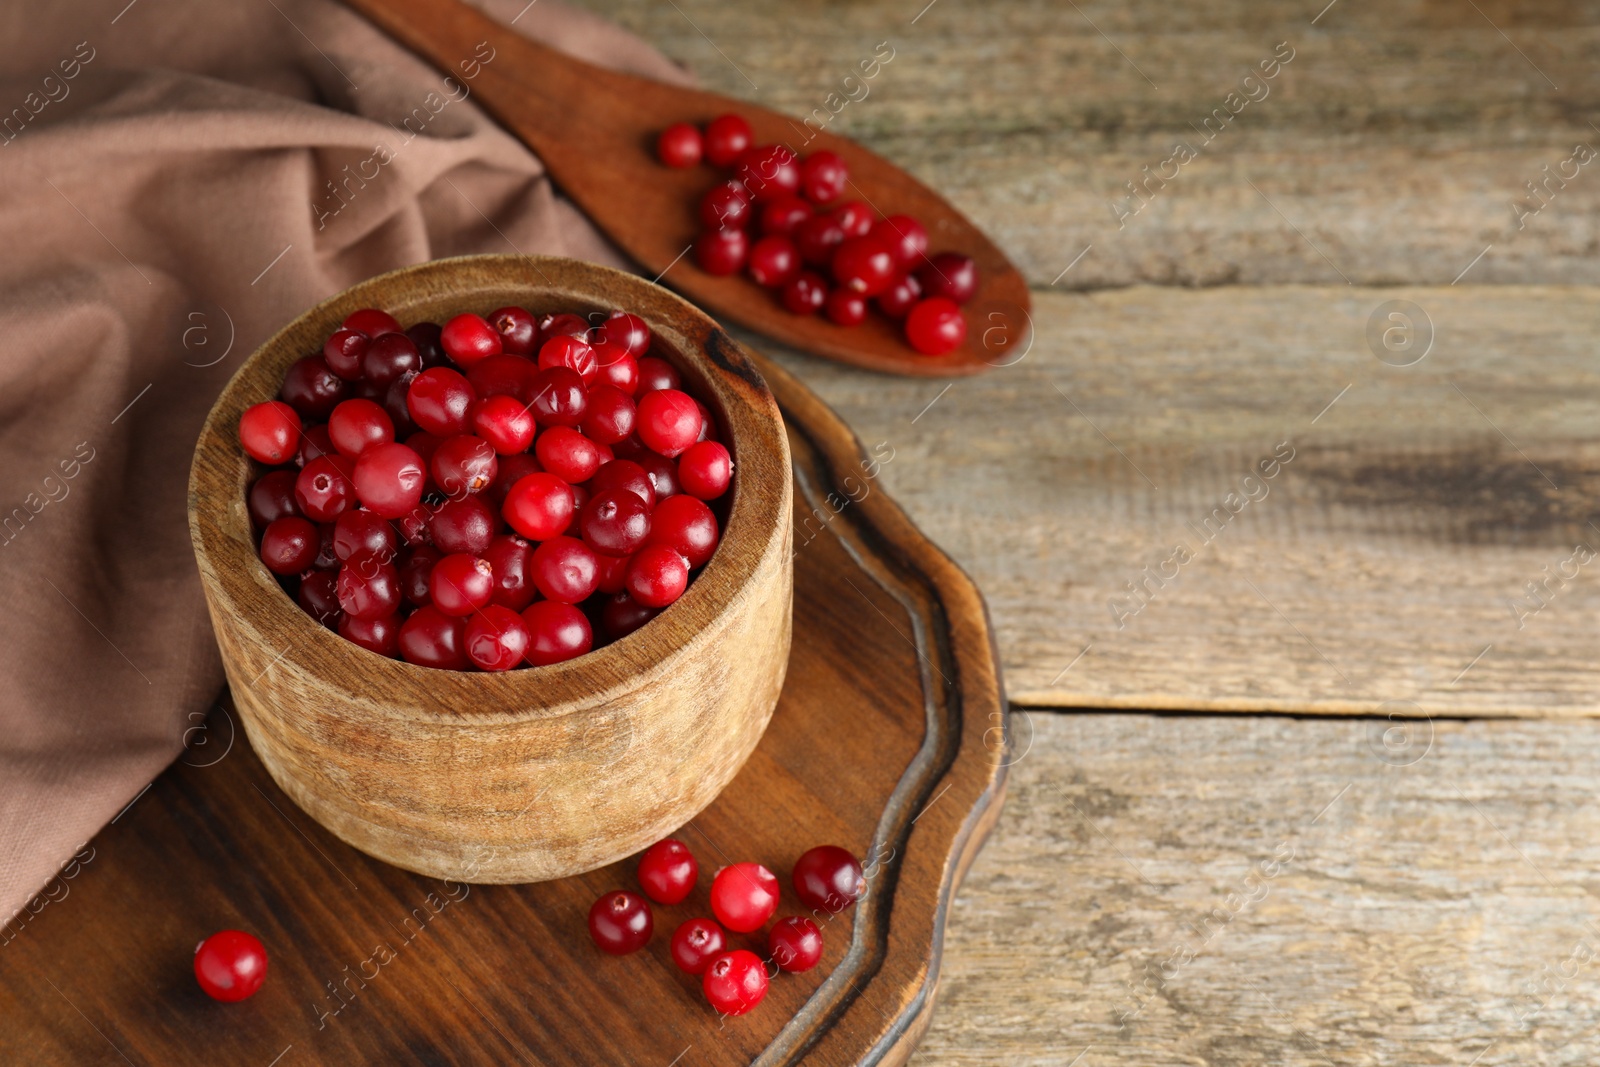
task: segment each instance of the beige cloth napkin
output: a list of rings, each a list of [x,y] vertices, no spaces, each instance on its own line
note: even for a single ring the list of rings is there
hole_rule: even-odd
[[[171,761],[217,697],[224,682],[187,535],[185,496],[191,453],[202,419],[225,381],[261,340],[310,305],[372,274],[428,259],[475,252],[547,252],[621,265],[622,259],[545,179],[539,160],[484,116],[462,75],[450,83],[350,10],[326,0],[93,0],[0,8],[0,374],[0,768],[0,919],[10,916]],[[576,56],[662,80],[687,82],[686,74],[627,32],[552,0],[486,0],[497,20]],[[462,60],[496,61],[492,46]]]

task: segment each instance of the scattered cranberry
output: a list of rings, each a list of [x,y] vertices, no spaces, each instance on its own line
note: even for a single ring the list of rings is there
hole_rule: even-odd
[[[794,244],[786,235],[772,234],[757,241],[750,250],[747,269],[753,281],[765,287],[772,288],[783,285],[798,273],[800,266],[799,254]]]
[[[835,249],[846,239],[845,231],[838,221],[830,215],[815,215],[798,224],[793,231],[792,235],[803,262],[812,266],[824,266],[830,263]]]
[[[494,589],[491,595],[491,602],[521,612],[536,598],[537,590],[533,576],[533,549],[529,542],[518,536],[502,534],[493,538],[480,556],[489,563],[494,576]]]
[[[623,390],[611,385],[598,385],[589,390],[587,413],[581,425],[583,435],[597,444],[611,445],[621,442],[635,431],[637,409],[631,397]],[[634,368],[637,375],[637,363]]]
[[[895,281],[897,268],[893,247],[885,240],[868,235],[864,237],[848,238],[835,251],[832,263],[834,277],[839,285],[867,297],[874,296],[888,288]]]
[[[962,305],[971,300],[978,288],[976,265],[969,256],[947,252],[933,256],[917,270],[917,277],[925,294],[931,297],[943,297]]]
[[[801,189],[807,199],[818,205],[826,205],[842,194],[849,180],[848,169],[842,158],[830,151],[817,151],[806,158],[802,164],[801,173]]]
[[[590,934],[597,947],[608,954],[624,955],[640,950],[649,940],[653,931],[653,920],[649,904],[638,894],[625,891],[617,891],[601,896],[590,909],[588,920]]]
[[[875,301],[880,311],[889,318],[902,321],[910,311],[922,298],[922,288],[915,274],[906,274],[898,277],[889,287],[877,294]]]
[[[695,126],[685,123],[677,123],[664,130],[658,138],[656,149],[657,155],[661,162],[670,167],[682,169],[697,165],[701,160],[703,153],[702,135]]]
[[[239,433],[241,445],[248,455],[260,462],[272,465],[278,465],[289,461],[297,452],[302,424],[299,414],[289,405],[280,401],[270,401],[252,406],[241,416]]]
[[[955,301],[945,297],[937,296],[922,300],[912,308],[906,319],[905,328],[907,339],[918,352],[929,355],[941,355],[957,348],[965,341],[967,329],[965,319]]]
[[[714,187],[704,195],[699,207],[699,218],[702,225],[711,230],[740,229],[747,225],[751,219],[753,201],[748,192],[741,183],[729,181]]]
[[[359,509],[344,512],[335,522],[333,540],[334,553],[339,561],[344,562],[357,555],[366,555],[393,558],[397,547],[397,539],[391,523],[369,510]]]
[[[892,251],[898,268],[903,271],[913,270],[920,266],[928,249],[929,241],[927,230],[920,221],[911,216],[895,215],[881,220],[874,225],[871,235],[880,238]]]
[[[739,229],[716,229],[704,231],[694,244],[695,261],[708,273],[717,276],[734,274],[745,264],[749,251],[749,239],[745,232]]]
[[[824,305],[824,312],[830,321],[843,326],[855,326],[865,321],[868,309],[867,299],[860,294],[846,289],[841,288],[830,291]]]
[[[760,220],[761,231],[768,235],[791,235],[798,225],[814,215],[813,208],[803,197],[789,195],[767,203],[762,210]]]
[[[742,862],[725,867],[718,871],[712,883],[710,898],[713,914],[726,929],[738,933],[747,933],[757,930],[771,918],[779,903],[779,884],[772,872],[758,863]]]
[[[802,903],[811,908],[836,913],[855,903],[865,893],[865,881],[861,865],[850,852],[837,846],[819,846],[804,853],[797,861],[792,873],[792,884]]]
[[[712,1007],[723,1015],[734,1016],[743,1015],[759,1004],[766,994],[768,986],[768,977],[761,959],[747,950],[734,950],[717,957],[705,970],[702,981],[702,989]]]
[[[641,858],[638,874],[644,893],[658,903],[671,905],[681,903],[694,887],[698,874],[698,865],[691,851],[681,841],[669,838],[656,843],[644,852]]]
[[[264,945],[251,934],[236,930],[224,930],[210,936],[196,946],[193,965],[196,978],[202,990],[214,1000],[231,1003],[247,999],[259,990],[266,976],[268,963]]]
[[[814,314],[825,306],[829,290],[826,280],[818,273],[808,270],[802,270],[781,289],[781,301],[790,312],[800,315]]]
[[[792,916],[781,920],[773,926],[768,935],[768,956],[785,972],[797,973],[810,970],[820,962],[823,949],[822,934],[816,923],[808,917]]]
[[[566,367],[551,367],[540,370],[529,383],[530,397],[530,408],[540,426],[578,426],[587,413],[587,390],[580,374]]]
[[[749,123],[739,115],[728,114],[718,117],[707,124],[704,133],[705,158],[714,166],[725,167],[732,165],[753,143],[753,134]]]
[[[430,470],[434,482],[446,495],[454,497],[483,491],[493,482],[498,470],[498,462],[494,448],[486,439],[469,435],[457,435],[441,442],[430,459]]]
[[[670,952],[675,965],[687,974],[698,976],[703,975],[714,959],[726,951],[726,934],[714,921],[704,918],[694,918],[683,923],[673,933],[670,944]]]
[[[797,192],[800,186],[801,173],[798,159],[793,150],[784,145],[766,145],[746,150],[735,163],[735,176],[749,190],[756,203],[763,204]]]

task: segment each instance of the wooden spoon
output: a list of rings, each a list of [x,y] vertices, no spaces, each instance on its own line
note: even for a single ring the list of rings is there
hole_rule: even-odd
[[[902,170],[848,140],[806,127],[787,116],[743,101],[601,69],[527,39],[459,0],[347,0],[348,4],[418,54],[454,76],[485,39],[497,52],[472,81],[471,91],[480,104],[542,159],[554,181],[610,238],[650,273],[712,312],[801,350],[878,371],[921,376],[967,375],[1017,361],[1031,341],[1030,295],[1025,281],[1003,254],[953,206]],[[802,155],[824,149],[838,153],[848,164],[853,185],[844,197],[865,200],[882,214],[909,214],[922,220],[930,232],[930,252],[957,251],[973,257],[979,270],[980,291],[966,307],[968,338],[962,349],[936,358],[917,354],[905,341],[898,325],[873,312],[860,327],[842,328],[819,316],[793,316],[768,292],[741,274],[717,278],[699,269],[688,250],[698,231],[697,208],[704,193],[729,175],[708,165],[681,170],[663,166],[653,155],[656,136],[674,122],[702,123],[730,111],[747,118],[759,143],[785,143]]]

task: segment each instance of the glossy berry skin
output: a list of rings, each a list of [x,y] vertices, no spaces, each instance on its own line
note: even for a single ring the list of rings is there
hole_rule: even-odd
[[[557,336],[567,335],[582,338],[586,337],[590,328],[589,322],[581,316],[572,313],[564,312],[545,316],[539,320],[539,344]]]
[[[268,966],[267,955],[261,942],[251,934],[236,930],[223,930],[208,937],[197,946],[193,963],[195,976],[202,990],[212,999],[227,1003],[239,1002],[255,994],[264,982]]]
[[[929,241],[927,230],[919,220],[907,215],[893,215],[878,221],[874,226],[871,235],[885,243],[891,250],[899,270],[910,271],[921,265],[928,249]]]
[[[443,554],[464,553],[480,557],[486,552],[498,530],[497,514],[478,496],[467,496],[459,499],[447,500],[434,511],[429,521],[432,544]]]
[[[797,896],[806,907],[836,914],[859,900],[865,891],[865,880],[861,865],[849,851],[837,846],[820,846],[807,851],[797,860],[792,873],[792,883]]]
[[[464,646],[469,659],[481,670],[491,672],[511,670],[521,664],[528,650],[530,640],[529,629],[519,613],[507,607],[489,603],[466,619],[464,634]]]
[[[763,287],[775,288],[784,284],[796,275],[800,268],[799,255],[792,241],[786,236],[775,234],[761,238],[751,247],[747,265],[747,270],[752,280]]]
[[[801,916],[789,916],[775,924],[768,934],[768,956],[783,972],[798,973],[808,971],[820,962],[823,949],[823,941],[821,931],[812,919]]]
[[[417,507],[426,486],[427,476],[420,455],[405,445],[389,442],[370,447],[355,464],[353,475],[354,490],[364,506],[385,519],[398,519]]]
[[[645,607],[636,603],[624,590],[606,599],[601,611],[601,623],[607,635],[613,640],[618,640],[637,630],[659,614],[659,610]]]
[[[343,612],[337,621],[336,629],[341,637],[367,650],[388,658],[399,658],[398,638],[402,623],[401,617],[396,613],[372,619],[362,619]]]
[[[846,238],[845,230],[832,215],[814,215],[796,225],[790,236],[795,243],[803,262],[810,266],[824,266],[830,263],[835,250]]]
[[[531,454],[523,454],[500,457],[496,479],[483,494],[485,500],[497,509],[503,509],[504,502],[511,489],[516,483],[529,474],[542,472],[542,468],[536,457]]]
[[[704,918],[694,918],[683,923],[673,933],[670,943],[670,951],[674,964],[681,970],[690,975],[703,975],[714,959],[726,951],[726,934],[714,921]]]
[[[885,289],[876,296],[875,302],[880,311],[889,318],[898,320],[903,319],[922,298],[922,287],[915,274],[905,274],[898,277]]]
[[[698,864],[692,853],[682,841],[668,838],[657,842],[648,848],[641,856],[638,872],[639,881],[646,895],[656,903],[672,905],[682,902],[694,888],[698,875]]]
[[[835,251],[832,262],[833,277],[838,285],[867,297],[874,296],[888,288],[898,275],[898,268],[890,245],[881,238],[870,236],[846,239]]]
[[[656,501],[654,483],[645,468],[638,462],[631,460],[614,460],[603,465],[590,482],[591,491],[597,495],[611,490],[622,489],[633,493],[649,507],[654,508]]]
[[[587,653],[592,646],[592,631],[586,615],[574,606],[546,600],[533,603],[522,614],[530,633],[530,644],[526,657],[528,662],[534,666],[543,666],[571,659]]]
[[[511,396],[499,395],[486,398],[477,405],[473,412],[472,423],[475,434],[487,441],[498,455],[509,455],[525,452],[533,443],[536,430],[535,418],[521,401]]]
[[[239,434],[241,446],[252,459],[274,466],[289,462],[297,453],[302,424],[300,416],[289,404],[279,401],[270,401],[249,407],[240,418]]]
[[[540,435],[535,446],[535,455],[544,469],[571,484],[577,484],[589,481],[603,463],[602,453],[596,443],[575,429],[564,426],[555,426]]]
[[[673,366],[665,360],[655,357],[644,357],[639,360],[639,386],[635,395],[641,397],[646,393],[660,389],[677,389],[681,387],[681,377]]]
[[[539,337],[538,323],[532,314],[525,309],[515,306],[508,306],[492,311],[486,319],[501,337],[503,353],[527,357],[536,351]]]
[[[421,430],[443,438],[466,432],[472,407],[478,396],[467,378],[458,371],[445,367],[435,367],[421,373],[410,382],[407,393],[407,409],[412,419]]]
[[[417,347],[422,359],[424,369],[429,369],[446,364],[447,358],[441,343],[442,327],[436,323],[426,321],[415,324],[405,329],[405,333]]]
[[[294,496],[294,488],[297,472],[286,470],[268,472],[253,483],[247,495],[247,506],[253,525],[258,528],[263,528],[276,519],[297,514],[297,507]]]
[[[490,602],[521,612],[535,599],[537,592],[532,573],[533,563],[533,549],[529,542],[518,536],[501,534],[493,538],[487,549],[480,554],[491,566],[494,576],[494,589]]]
[[[339,571],[336,587],[336,592],[342,609],[347,616],[365,620],[372,620],[395,614],[401,606],[402,598],[398,569],[391,563],[371,556],[359,556],[346,561]]]
[[[768,986],[767,972],[760,958],[746,950],[735,950],[716,957],[707,968],[702,977],[702,989],[708,1001],[715,1010],[727,1016],[738,1016],[747,1013],[759,1004],[766,994]]]
[[[417,606],[425,606],[432,602],[429,583],[432,567],[445,554],[432,545],[419,545],[406,551],[398,565],[402,595],[407,603]]]
[[[912,308],[905,321],[905,334],[912,348],[925,355],[942,355],[954,350],[965,341],[967,330],[965,318],[956,302],[947,298],[937,296],[924,299]]]
[[[797,196],[785,196],[765,204],[760,212],[760,229],[763,234],[788,236],[793,233],[796,227],[814,214],[812,207],[806,200]]]
[[[419,607],[401,625],[398,641],[398,651],[406,662],[435,669],[466,670],[473,666],[465,651],[465,622],[463,618],[447,615],[432,606]]]
[[[441,343],[447,355],[463,368],[468,368],[487,357],[503,353],[503,345],[499,332],[480,316],[468,313],[456,316],[445,323],[441,333]]]
[[[334,332],[323,344],[323,358],[330,370],[338,377],[346,381],[353,381],[361,377],[361,358],[371,340],[363,333],[343,327]]]
[[[638,950],[647,944],[653,932],[653,919],[648,902],[637,894],[626,891],[614,891],[599,898],[590,909],[588,923],[590,935],[597,947],[610,955],[626,955]]]
[[[770,870],[758,863],[742,862],[725,867],[716,873],[711,887],[710,900],[714,916],[725,929],[738,933],[748,933],[759,929],[772,917],[779,903],[779,882]]]
[[[493,446],[483,439],[472,435],[458,435],[442,441],[430,458],[430,469],[434,483],[441,491],[452,498],[483,491],[493,482],[498,471],[498,460]]]
[[[866,298],[859,294],[843,288],[831,290],[824,304],[824,313],[828,319],[838,325],[849,327],[857,326],[866,320],[868,307]]]
[[[648,351],[652,337],[652,332],[647,322],[638,315],[615,310],[599,328],[601,336],[606,344],[626,353],[636,359],[641,357]]]
[[[330,630],[336,628],[343,614],[337,598],[336,585],[336,571],[316,570],[302,576],[296,596],[296,601],[306,613]]]
[[[356,492],[350,477],[348,461],[325,456],[312,461],[300,471],[295,484],[295,498],[300,514],[318,523],[331,523],[356,502]]]
[[[645,450],[636,461],[644,468],[653,488],[657,502],[681,492],[677,475],[677,464],[672,460],[651,451]]]
[[[613,557],[596,553],[598,579],[597,592],[610,596],[624,592],[627,566],[631,562],[632,556]]]
[[[828,282],[819,274],[810,270],[803,270],[782,288],[780,298],[784,307],[793,314],[802,315],[814,314],[825,306],[829,290]]]
[[[657,544],[646,546],[635,553],[626,573],[626,589],[635,600],[646,607],[665,608],[677,600],[683,593],[688,583],[688,564],[682,555],[669,546]]]
[[[865,237],[870,233],[876,221],[876,215],[870,206],[860,201],[851,201],[834,208],[833,216],[844,231],[847,238]]]
[[[734,273],[744,266],[749,254],[750,242],[747,234],[742,229],[707,229],[697,238],[693,247],[696,262],[705,272],[714,276],[726,276]]]
[[[430,574],[429,587],[433,606],[445,614],[453,616],[467,616],[489,604],[494,590],[494,578],[492,569],[486,560],[462,553],[445,555],[434,566]]]
[[[421,355],[415,343],[403,333],[390,333],[374,338],[367,347],[362,358],[362,375],[365,380],[381,386],[389,386],[399,379],[417,374],[423,369]]]
[[[610,386],[631,398],[637,392],[639,377],[639,361],[631,356],[624,356],[608,363],[602,358],[600,370],[596,378],[596,386]]]
[[[651,521],[649,508],[641,498],[632,492],[619,489],[599,493],[590,500],[580,515],[579,528],[583,539],[595,551],[614,556],[630,555],[643,546],[650,531]]]
[[[318,355],[301,359],[292,365],[286,373],[280,392],[281,399],[295,409],[303,418],[326,419],[333,408],[347,396],[349,388],[346,382],[333,374],[324,359]]]
[[[725,446],[715,441],[701,441],[693,445],[680,456],[678,462],[678,474],[682,491],[701,500],[717,499],[726,492],[731,482],[732,470],[731,456]]]
[[[714,166],[727,167],[752,146],[753,134],[748,122],[739,115],[727,114],[713,119],[705,128],[703,137],[705,158]]]
[[[678,123],[668,127],[659,135],[656,145],[657,158],[665,165],[672,168],[685,169],[699,164],[703,155],[702,135],[696,127],[686,123]]]
[[[696,441],[703,424],[702,416],[693,398],[677,389],[661,389],[646,394],[639,400],[637,410],[638,419],[636,432],[647,447],[663,456],[674,459]]]
[[[684,557],[691,569],[705,565],[714,552],[719,538],[719,529],[714,515],[705,503],[688,494],[681,494],[660,502],[651,516],[651,528],[647,543],[667,545]]]
[[[756,204],[763,204],[795,193],[799,190],[801,173],[798,158],[788,146],[773,144],[752,148],[741,155],[735,166],[735,176],[749,191]]]
[[[320,545],[320,535],[316,526],[304,518],[292,515],[279,518],[267,525],[260,542],[259,555],[264,565],[273,573],[284,576],[298,574],[311,568],[317,557]]]
[[[400,324],[393,316],[379,309],[369,308],[355,311],[342,322],[344,328],[359,331],[373,338],[389,333],[401,332]]]
[[[531,395],[532,381],[538,371],[537,363],[528,357],[505,354],[489,357],[474,364],[467,372],[467,378],[479,399],[497,395],[509,395],[526,402]]]
[[[804,160],[801,167],[801,190],[806,199],[817,205],[825,205],[832,202],[842,195],[849,182],[848,168],[843,159],[835,153],[824,150],[813,153]]]
[[[595,444],[612,445],[624,440],[635,431],[636,423],[636,406],[630,396],[622,390],[610,385],[601,384],[589,389],[587,412],[581,426],[582,434]]]
[[[576,506],[571,486],[555,475],[544,471],[523,476],[510,490],[502,507],[502,515],[513,530],[529,540],[541,542],[562,534],[571,523]]]
[[[741,183],[729,181],[715,186],[706,193],[700,202],[698,210],[698,218],[703,227],[710,230],[725,229],[742,229],[749,225],[753,216],[753,200]]]
[[[548,600],[566,604],[577,604],[595,593],[599,579],[599,564],[595,553],[585,542],[563,534],[543,542],[532,552],[530,572],[533,582],[541,594]]]
[[[351,399],[340,403],[329,416],[328,427],[331,442],[340,455],[356,459],[369,447],[394,440],[394,427],[391,418],[380,404],[368,399]]]
[[[587,392],[580,374],[566,367],[550,367],[537,372],[529,384],[529,406],[539,426],[578,426],[587,414]]]
[[[555,367],[564,367],[577,373],[586,387],[595,380],[599,369],[599,360],[592,346],[580,338],[564,335],[552,338],[544,343],[539,350],[538,365],[540,369],[545,370]]]
[[[977,292],[979,283],[975,262],[970,257],[956,253],[945,252],[933,256],[917,270],[917,278],[928,297],[944,297],[960,305],[970,301]]]
[[[297,453],[295,459],[296,464],[301,467],[317,457],[337,453],[333,447],[325,424],[303,428]]]
[[[394,529],[390,522],[370,510],[348,510],[336,520],[334,527],[333,546],[336,558],[342,563],[357,555],[366,555],[392,559],[398,547]]]

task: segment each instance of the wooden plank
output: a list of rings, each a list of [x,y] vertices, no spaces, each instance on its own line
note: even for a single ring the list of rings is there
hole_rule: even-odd
[[[1032,350],[1016,365],[950,386],[864,375],[793,355],[785,357],[870,445],[893,453],[881,481],[928,534],[975,576],[993,614],[1011,697],[1020,704],[1226,710],[1570,716],[1600,713],[1594,637],[1600,618],[1594,497],[1600,486],[1600,374],[1591,347],[1600,326],[1600,295],[1588,289],[1494,287],[1372,290],[1345,287],[1200,290],[1140,288],[1088,295],[1042,294]],[[1412,367],[1378,360],[1363,336],[1375,311],[1395,299],[1419,306],[1433,324],[1433,350]]]
[[[1087,245],[1094,249],[1059,282],[1062,287],[1308,283],[1447,284],[1471,264],[1473,282],[1566,284],[1600,282],[1600,178],[1573,153],[1579,143],[1600,149],[1592,105],[1600,88],[1600,23],[1591,4],[1521,6],[1508,2],[1363,4],[1292,0],[1174,5],[1155,0],[1054,5],[1012,0],[985,3],[867,0],[847,5],[721,4],[713,0],[589,0],[587,5],[629,26],[689,66],[706,86],[797,115],[860,140],[938,189],[995,238],[1036,286],[1052,284]],[[843,82],[882,40],[896,55],[870,83]],[[1272,80],[1240,88],[1245,75],[1273,56],[1282,41],[1294,56]],[[1146,167],[1172,178],[1148,185],[1148,206],[1117,223]],[[1198,154],[1191,162],[1162,167],[1180,141]],[[1238,107],[1208,128],[1205,119],[1226,106]]]
[[[948,936],[940,1005],[914,1067],[1057,1067],[1390,1064],[1493,1067],[1591,1064],[1600,1052],[1593,1021],[1600,1016],[1600,913],[1590,884],[1600,854],[1591,831],[1597,814],[1592,769],[1600,756],[1600,737],[1584,722],[1415,722],[1407,737],[1384,737],[1390,724],[1374,721],[1035,713],[1015,716],[1020,745],[1000,823],[959,894]]]

